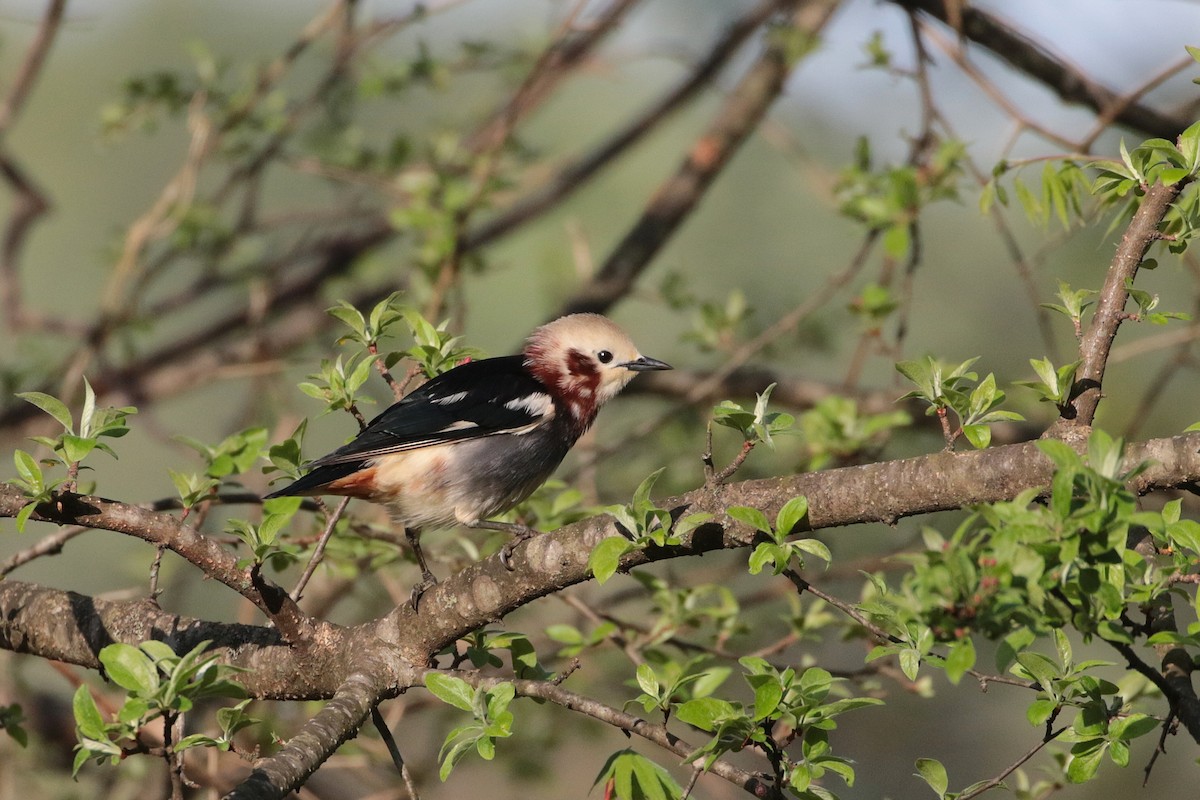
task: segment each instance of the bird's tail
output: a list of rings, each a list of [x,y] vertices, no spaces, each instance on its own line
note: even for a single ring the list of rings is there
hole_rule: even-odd
[[[321,488],[338,479],[354,473],[363,467],[361,462],[332,464],[318,467],[288,485],[263,496],[267,499],[286,496],[305,495],[317,495],[322,494]]]

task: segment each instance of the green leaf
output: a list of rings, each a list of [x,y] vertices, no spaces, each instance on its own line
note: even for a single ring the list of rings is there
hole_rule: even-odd
[[[927,758],[918,758],[915,763],[917,774],[932,788],[939,798],[945,797],[948,786],[948,776],[945,768],[938,760]]]
[[[727,509],[728,516],[747,525],[756,530],[765,533],[770,534],[772,530],[768,519],[764,513],[758,509],[745,506],[732,506]]]
[[[955,642],[952,646],[946,658],[945,665],[945,670],[948,678],[953,684],[957,685],[965,673],[974,666],[976,659],[976,653],[972,640],[968,637]]]
[[[1068,780],[1073,783],[1082,783],[1094,778],[1109,744],[1102,739],[1093,739],[1077,743],[1071,748],[1071,759],[1066,772]]]
[[[1070,672],[1073,664],[1073,654],[1071,645],[1068,636],[1059,628],[1055,628],[1052,633],[1058,657],[1064,671]]]
[[[790,561],[790,551],[787,547],[768,542],[761,542],[755,548],[748,560],[748,570],[750,574],[758,575],[769,562],[775,566],[775,574],[780,574],[788,565]]]
[[[1034,727],[1044,725],[1058,707],[1058,703],[1055,700],[1043,698],[1032,702],[1026,711],[1026,716],[1029,723]]]
[[[84,386],[84,400],[80,417],[79,436],[89,438],[94,435],[93,426],[93,419],[95,415],[95,394],[92,387],[85,376],[83,380]]]
[[[1159,727],[1159,721],[1142,713],[1135,713],[1127,717],[1114,720],[1110,727],[1110,736],[1117,739],[1130,740],[1150,733]]]
[[[771,715],[778,710],[783,696],[783,688],[777,679],[771,678],[762,682],[755,688],[754,719],[761,720]]]
[[[23,533],[27,523],[30,518],[35,511],[37,506],[37,502],[31,502],[23,506],[14,517],[15,526],[19,533]]]
[[[1059,668],[1052,660],[1042,654],[1030,651],[1017,653],[1016,660],[1029,676],[1039,683],[1043,690],[1051,691],[1053,681],[1061,676]]]
[[[902,672],[910,681],[914,681],[918,678],[921,658],[920,654],[915,648],[904,648],[899,653],[899,660]]]
[[[81,748],[76,751],[73,762],[72,777],[77,776],[81,767],[89,761],[92,757],[93,753],[87,749]]]
[[[447,736],[439,754],[442,762],[439,772],[440,781],[446,781],[454,766],[475,744],[484,735],[478,724],[473,723],[453,729]]]
[[[799,496],[788,501],[779,511],[776,518],[775,529],[777,540],[781,539],[795,532],[797,527],[806,515],[808,510],[807,497]]]
[[[672,525],[671,532],[674,537],[683,537],[714,518],[713,514],[706,512],[698,512],[683,516]]]
[[[62,436],[63,453],[68,463],[77,463],[83,460],[95,447],[96,443],[95,439],[81,437],[69,433]]]
[[[809,538],[797,540],[790,545],[800,551],[814,555],[822,559],[828,563],[832,561],[832,556],[830,551],[824,543],[816,539]]]
[[[578,629],[573,626],[559,623],[548,626],[545,630],[546,635],[554,641],[566,644],[581,644],[584,640],[582,635]]]
[[[666,770],[652,761],[630,749],[625,749],[612,754],[601,769],[593,783],[593,787],[612,782],[613,796],[619,800],[672,800],[681,796],[682,790]]]
[[[1036,446],[1052,461],[1059,470],[1073,469],[1082,465],[1080,457],[1070,446],[1063,442],[1051,439],[1041,439],[1036,442]]]
[[[706,697],[710,695],[720,687],[732,672],[732,668],[719,666],[709,668],[698,674],[697,679],[691,686],[691,693],[694,698]]]
[[[1178,136],[1178,148],[1184,159],[1187,169],[1183,170],[1184,174],[1179,179],[1193,173],[1200,162],[1200,122],[1192,124]],[[1168,183],[1165,174],[1171,170],[1163,170],[1158,177],[1164,183]],[[1170,181],[1173,183],[1178,181]]]
[[[184,737],[174,744],[173,749],[177,753],[198,746],[215,747],[219,747],[221,743],[218,740],[203,734],[192,734]]]
[[[14,453],[14,464],[21,479],[32,489],[40,489],[44,482],[42,471],[40,466],[33,456],[23,450],[17,449]]]
[[[667,468],[662,467],[647,476],[639,485],[634,493],[632,503],[632,508],[636,511],[652,506],[650,499],[650,493],[655,483]]]
[[[706,731],[712,731],[716,727],[718,719],[736,713],[735,708],[727,701],[710,697],[691,699],[677,707],[675,717],[681,721]]]
[[[487,708],[489,717],[497,718],[504,713],[515,697],[515,686],[508,682],[501,682],[487,692],[488,701]]]
[[[159,677],[157,669],[148,657],[138,648],[122,643],[116,643],[104,647],[99,654],[99,659],[103,666],[108,677],[115,683],[130,692],[135,692],[144,696],[152,695],[159,687]]]
[[[41,392],[31,391],[16,394],[16,396],[34,405],[55,419],[68,432],[73,431],[73,424],[70,412],[66,405],[57,398]]]
[[[485,760],[493,760],[495,755],[495,743],[493,739],[487,736],[482,736],[475,741],[477,753]]]
[[[436,672],[431,672],[426,674],[424,682],[429,691],[444,702],[462,710],[474,713],[474,700],[475,692],[473,688],[461,679]]]
[[[990,443],[991,437],[991,429],[985,424],[969,424],[963,426],[962,430],[964,435],[972,445],[974,447],[979,450],[986,449]]]
[[[633,543],[621,536],[610,536],[600,541],[593,549],[589,557],[589,567],[598,583],[603,584],[617,571],[622,556],[634,548]]]
[[[659,681],[653,669],[650,665],[644,663],[637,666],[636,674],[637,682],[640,688],[649,695],[656,697],[659,695]]]
[[[80,685],[73,696],[73,711],[76,725],[83,736],[93,739],[104,739],[106,735],[104,720],[87,685]]]

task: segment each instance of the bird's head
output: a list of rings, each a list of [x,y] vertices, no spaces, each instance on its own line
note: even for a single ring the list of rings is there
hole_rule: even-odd
[[[562,317],[538,328],[531,334],[523,351],[527,368],[548,387],[556,391],[579,419],[590,418],[601,405],[621,391],[639,371],[672,369],[667,363],[640,354],[628,336],[610,320],[597,314],[581,313]]]

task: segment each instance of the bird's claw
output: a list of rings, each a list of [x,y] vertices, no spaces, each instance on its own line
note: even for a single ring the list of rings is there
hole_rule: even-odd
[[[418,609],[419,602],[424,593],[438,584],[437,577],[430,573],[423,576],[422,581],[414,586],[410,594],[409,604],[415,613]]]
[[[510,541],[506,543],[499,553],[500,560],[507,571],[514,571],[515,567],[510,560],[515,548],[535,535],[538,531],[527,528],[520,532],[516,533]]]

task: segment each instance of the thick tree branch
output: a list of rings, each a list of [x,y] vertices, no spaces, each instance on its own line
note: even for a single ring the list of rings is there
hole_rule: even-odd
[[[122,602],[105,601],[13,581],[0,582],[0,648],[97,667],[97,651],[114,640],[135,643],[152,638],[168,640],[181,649],[202,638],[228,649],[222,660],[249,669],[243,681],[253,695],[298,698],[334,697],[278,755],[260,762],[252,775],[230,796],[240,798],[280,797],[303,782],[343,741],[354,735],[377,701],[416,684],[429,657],[453,640],[540,597],[591,577],[586,563],[592,547],[603,537],[617,534],[609,517],[598,517],[537,537],[516,549],[511,573],[494,557],[473,564],[426,593],[418,614],[405,604],[381,620],[348,630],[318,622],[301,646],[286,647],[278,634],[270,629],[202,622],[167,614],[148,601]],[[683,538],[681,546],[634,552],[622,560],[624,569],[659,560],[749,545],[753,535],[722,514],[732,504],[757,506],[770,517],[790,498],[801,494],[809,499],[808,528],[819,529],[871,521],[893,522],[901,517],[1008,499],[1025,489],[1048,486],[1054,469],[1032,442],[962,454],[946,452],[878,464],[705,488],[663,502],[675,515],[706,510],[717,517]],[[70,497],[65,510],[45,509],[41,518],[69,517],[77,523],[96,523],[152,541],[179,538],[183,554],[205,559],[205,550],[172,517],[93,498]],[[1147,461],[1150,465],[1130,487],[1139,492],[1200,481],[1200,433],[1130,445],[1125,468]],[[587,700],[532,682],[520,690],[534,697],[549,692],[554,701],[607,720],[677,751],[687,747],[666,732]],[[13,488],[0,484],[0,514],[12,516],[20,507],[20,496]],[[725,777],[742,785],[759,778],[732,770]]]
[[[597,275],[572,298],[565,303],[561,313],[604,312],[629,291],[636,279],[699,203],[714,180],[758,125],[781,92],[794,63],[789,36],[812,36],[825,24],[838,4],[836,0],[805,0],[792,15],[790,29],[769,42],[760,58],[725,100],[706,132],[693,145],[687,157],[674,174],[659,187],[638,220],[606,260]]]
[[[175,395],[202,382],[210,382],[220,369],[273,358],[311,342],[315,333],[328,327],[332,320],[325,312],[326,304],[320,300],[320,287],[350,270],[359,258],[388,242],[396,234],[386,226],[375,229],[329,237],[313,245],[303,260],[317,262],[315,269],[294,280],[281,282],[268,300],[269,322],[259,325],[253,337],[243,335],[246,326],[252,323],[255,312],[248,306],[236,304],[230,312],[210,318],[201,328],[181,334],[160,347],[121,364],[88,376],[98,396],[122,403],[150,403]],[[29,403],[15,402],[0,410],[0,429],[19,427],[43,413]],[[348,300],[358,306],[369,305],[395,290],[396,286],[363,289]],[[36,389],[54,394],[56,386],[45,384]],[[88,333],[90,339],[101,335],[97,328]],[[57,375],[66,369],[66,361],[53,372]]]
[[[943,452],[909,459],[705,488],[661,502],[677,515],[706,510],[717,517],[684,537],[680,546],[633,552],[621,561],[624,570],[649,562],[750,545],[751,533],[723,515],[729,505],[754,505],[772,518],[785,501],[801,494],[809,499],[808,527],[815,530],[867,522],[891,523],[902,517],[1009,499],[1025,489],[1048,486],[1054,469],[1033,442],[966,453]],[[326,698],[336,687],[329,682],[348,673],[349,662],[381,641],[391,644],[408,664],[423,665],[435,653],[458,638],[538,598],[591,578],[587,563],[593,545],[608,536],[619,535],[610,517],[601,515],[537,537],[515,549],[510,572],[495,556],[471,565],[427,592],[416,614],[406,603],[377,621],[346,630],[319,622],[303,645],[315,650],[279,648],[281,638],[264,639],[266,629],[212,627],[191,635],[225,645],[244,635],[251,650],[265,650],[254,670],[296,676],[294,689],[278,689],[293,697]],[[102,601],[13,581],[0,582],[1,647],[95,667],[94,653],[110,639],[134,643],[163,634],[195,629],[202,623],[169,615],[147,603]],[[1200,432],[1130,445],[1127,449],[1126,469],[1145,461],[1150,466],[1135,479],[1131,489],[1142,492],[1200,481]],[[93,498],[76,498],[76,503],[98,508],[91,515],[73,514],[76,523],[91,523],[156,542],[180,527],[171,517]],[[0,516],[13,516],[21,506],[19,491],[0,483]],[[313,665],[333,651],[344,651],[342,668],[322,667],[327,674],[311,675]],[[202,560],[206,551],[190,549],[191,530],[179,535],[189,546],[180,549]],[[258,657],[239,651],[230,660],[239,664]],[[405,686],[398,673],[390,679],[395,690]]]
[[[676,516],[696,512],[711,512],[716,518],[684,537],[681,546],[635,551],[621,560],[624,570],[654,561],[749,545],[752,533],[725,516],[725,509],[733,505],[754,506],[773,518],[783,504],[795,496],[806,496],[809,503],[808,529],[815,530],[868,522],[891,524],[904,517],[1011,499],[1023,490],[1048,486],[1053,476],[1053,465],[1032,442],[963,453],[941,452],[925,456],[777,478],[741,482],[701,489],[660,502]],[[591,578],[587,560],[593,547],[605,537],[621,535],[610,517],[600,515],[537,537],[516,548],[511,561],[517,568],[509,572],[495,556],[470,565],[425,593],[418,612],[401,605],[375,624],[378,637],[401,648],[412,663],[420,663],[456,639],[540,597]],[[1200,480],[1200,433],[1128,445],[1125,469],[1145,461],[1151,465],[1131,486],[1138,493]]]
[[[538,216],[586,185],[588,180],[656,128],[712,81],[745,40],[755,31],[783,4],[784,0],[764,0],[760,4],[729,26],[712,46],[704,59],[688,71],[682,82],[590,152],[563,167],[542,186],[516,201],[490,219],[468,230],[459,244],[465,251],[485,246]]]
[[[1189,118],[1179,118],[1163,114],[1140,103],[1131,103],[1119,93],[1105,87],[1052,53],[1047,48],[1015,30],[992,14],[956,0],[891,0],[905,9],[921,11],[959,30],[962,35],[986,48],[1009,64],[1055,92],[1066,102],[1082,104],[1102,114],[1113,108],[1120,108],[1114,119],[1119,123],[1155,136],[1172,140],[1193,121]]]
[[[19,271],[20,260],[27,234],[37,219],[49,211],[51,206],[45,194],[8,153],[3,145],[7,132],[18,117],[41,71],[60,26],[65,6],[65,0],[50,0],[37,31],[0,107],[0,174],[16,196],[7,219],[0,248],[0,311],[4,312],[9,331],[17,331],[30,324],[47,325],[48,321],[31,313],[22,302]]]
[[[40,73],[60,26],[67,0],[50,0],[35,35],[17,72],[11,83],[9,91],[0,107],[0,135],[6,132],[22,110],[26,100]]]
[[[1101,398],[1103,378],[1112,344],[1121,323],[1125,318],[1124,308],[1128,297],[1127,282],[1132,282],[1148,249],[1159,237],[1158,227],[1170,206],[1181,190],[1183,181],[1169,186],[1159,183],[1149,188],[1132,220],[1126,229],[1108,270],[1091,321],[1080,343],[1081,363],[1076,373],[1072,400],[1064,416],[1078,425],[1091,425]]]
[[[283,589],[251,569],[240,569],[234,555],[200,532],[169,515],[127,504],[92,496],[64,493],[53,503],[40,504],[31,519],[63,525],[81,526],[123,533],[172,550],[211,577],[229,586],[255,605],[274,622],[288,639],[296,641],[311,637],[313,621],[304,615]],[[28,503],[18,488],[0,482],[0,516],[13,517]]]
[[[243,669],[238,678],[251,696],[277,699],[330,697],[337,688],[338,678],[350,672],[353,655],[364,648],[347,646],[345,630],[327,623],[319,623],[311,640],[303,647],[289,647],[277,630],[268,627],[200,620],[166,612],[148,600],[110,600],[8,579],[0,582],[0,649],[100,670],[97,654],[104,646],[117,642],[135,645],[152,639],[167,642],[179,652],[186,652],[205,640],[211,642],[210,650],[220,654],[223,662]]]
[[[226,796],[227,800],[278,800],[297,788],[346,741],[355,737],[365,720],[381,699],[389,695],[387,680],[402,668],[399,664],[380,653],[373,656],[379,663],[372,663],[372,657],[362,657],[363,668],[348,677],[331,700],[277,753],[256,763],[253,772],[245,781]]]

